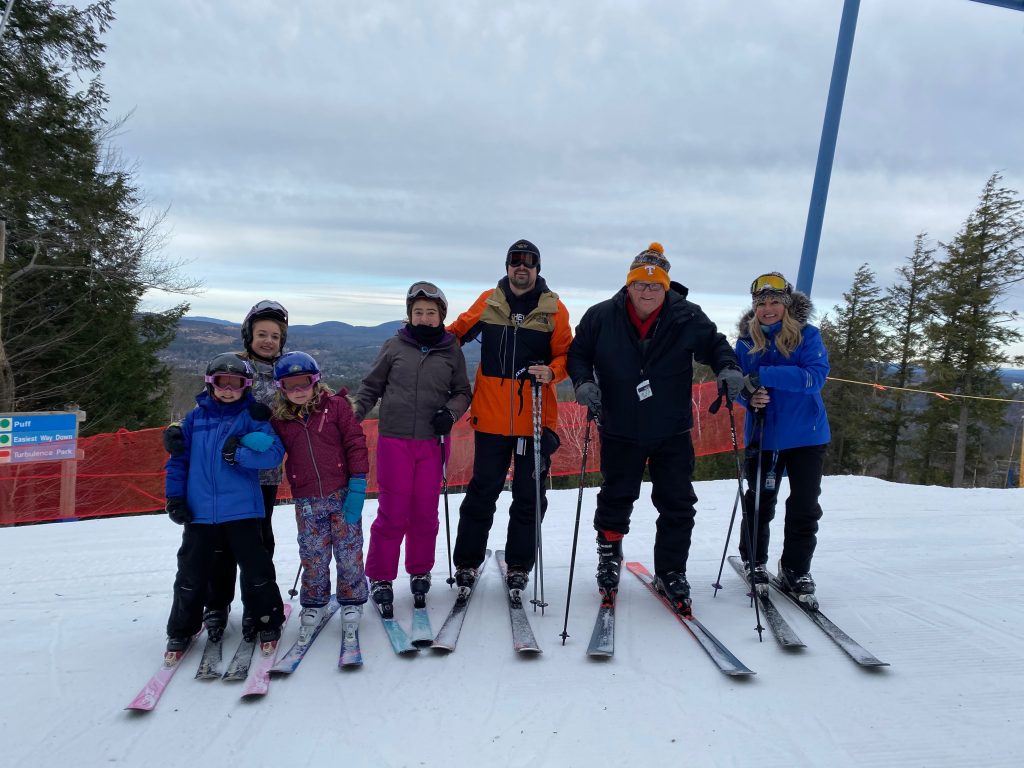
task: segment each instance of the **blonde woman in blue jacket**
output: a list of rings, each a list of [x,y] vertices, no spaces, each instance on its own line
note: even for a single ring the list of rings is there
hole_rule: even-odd
[[[735,351],[747,382],[738,399],[749,411],[745,426],[748,488],[744,501],[744,517],[740,547],[741,556],[748,565],[751,558],[746,531],[752,532],[757,478],[761,483],[757,530],[754,539],[754,580],[759,589],[767,589],[769,525],[774,517],[779,486],[784,474],[789,478],[790,493],[787,499],[783,545],[777,574],[783,586],[797,599],[816,609],[815,584],[810,572],[822,510],[819,501],[825,454],[830,440],[830,430],[821,393],[830,369],[827,354],[819,330],[808,322],[813,308],[809,297],[798,291],[777,271],[759,276],[751,284],[752,308],[741,317]]]

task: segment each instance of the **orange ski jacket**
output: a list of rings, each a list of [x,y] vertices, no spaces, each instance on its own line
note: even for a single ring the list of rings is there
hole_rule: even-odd
[[[557,424],[556,384],[566,378],[566,356],[573,338],[568,311],[555,293],[547,289],[542,277],[537,279],[542,290],[536,307],[522,318],[515,318],[500,283],[497,288],[483,292],[468,310],[446,327],[464,344],[480,336],[481,358],[476,375],[470,420],[474,429],[485,433],[512,436],[533,436],[532,387],[526,369],[532,364],[545,364],[552,368],[554,375],[552,382],[543,386],[542,426],[555,431]]]

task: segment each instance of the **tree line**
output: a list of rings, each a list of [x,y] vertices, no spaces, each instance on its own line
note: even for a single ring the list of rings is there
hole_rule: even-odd
[[[831,378],[823,393],[833,433],[825,472],[867,474],[903,482],[960,486],[977,484],[975,469],[987,473],[995,460],[1008,456],[1009,441],[997,439],[1005,430],[1009,401],[1015,393],[1000,377],[1001,368],[1024,365],[1024,358],[1010,355],[1007,347],[1023,338],[1015,326],[1020,319],[1019,311],[1005,305],[1012,286],[1024,280],[1024,202],[1016,191],[1003,187],[1001,174],[995,172],[985,183],[976,206],[950,241],[932,244],[926,232],[916,235],[912,252],[897,270],[895,282],[882,290],[869,264],[860,265],[842,302],[824,316],[819,325],[830,356]],[[944,394],[918,394],[915,389]]]

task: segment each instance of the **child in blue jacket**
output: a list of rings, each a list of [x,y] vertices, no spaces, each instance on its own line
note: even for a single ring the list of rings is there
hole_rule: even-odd
[[[740,552],[745,562],[754,561],[754,582],[760,591],[767,590],[768,578],[765,566],[768,558],[769,525],[775,514],[778,492],[784,473],[788,476],[789,486],[778,578],[788,592],[812,608],[819,607],[810,570],[822,508],[818,502],[830,430],[821,393],[830,369],[827,352],[818,329],[808,322],[812,309],[809,297],[792,287],[781,273],[771,272],[756,278],[751,285],[752,307],[741,317],[735,352],[747,382],[738,400],[750,410],[745,426],[748,490],[745,497]],[[761,483],[756,532],[753,523],[757,478]],[[755,551],[748,552],[748,537]]]
[[[273,562],[261,538],[261,523],[265,514],[258,471],[280,465],[285,449],[269,424],[270,409],[255,402],[251,392],[253,373],[249,363],[230,353],[216,356],[206,368],[206,390],[196,397],[197,406],[180,423],[185,451],[169,458],[166,467],[166,509],[172,521],[184,526],[175,582],[173,603],[167,625],[167,652],[182,653],[202,626],[203,606],[215,551],[227,544],[235,555],[240,568],[244,614],[253,620],[243,624],[243,635],[264,643],[278,641],[283,620],[283,607]]]

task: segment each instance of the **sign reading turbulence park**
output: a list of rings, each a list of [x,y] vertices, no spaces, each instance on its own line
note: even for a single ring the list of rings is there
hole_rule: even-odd
[[[78,413],[74,411],[61,412],[51,412],[0,414],[0,464],[74,460],[76,456],[76,444],[78,429]]]

